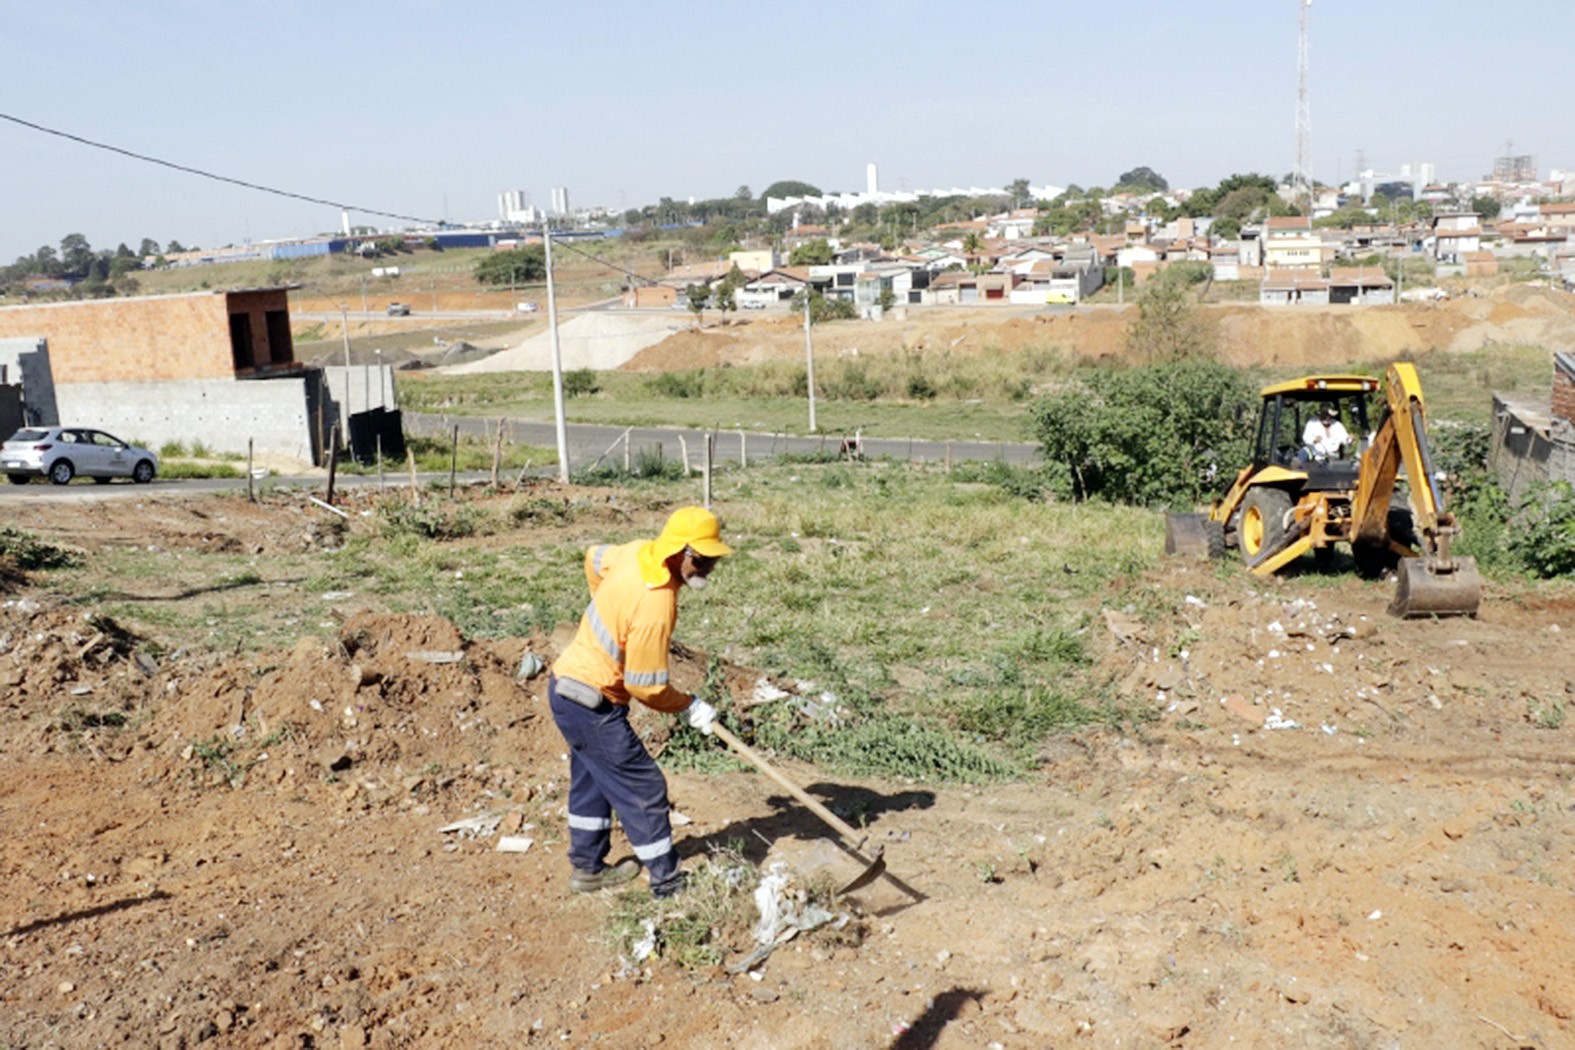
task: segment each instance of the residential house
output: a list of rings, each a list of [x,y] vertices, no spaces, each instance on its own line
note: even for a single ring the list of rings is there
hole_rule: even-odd
[[[788,303],[802,290],[809,286],[809,267],[788,267],[774,269],[761,274],[735,291],[735,299],[741,309],[751,309]]]
[[[1478,213],[1473,211],[1451,212],[1435,212],[1433,223],[1434,258],[1437,263],[1447,265],[1463,265],[1463,255],[1481,251],[1482,232]]]
[[[1267,306],[1298,305],[1327,305],[1330,301],[1330,283],[1316,271],[1303,268],[1269,269],[1260,284],[1260,304]]]
[[[936,305],[970,305],[979,302],[978,276],[965,270],[944,272],[933,276],[928,293],[928,301]]]
[[[1331,269],[1328,281],[1329,290],[1328,301],[1332,304],[1386,305],[1395,303],[1394,283],[1381,267],[1335,267]]]
[[[1321,271],[1325,261],[1325,246],[1321,237],[1312,230],[1310,219],[1300,216],[1270,217],[1264,224],[1262,247],[1264,265],[1271,270],[1310,270],[1316,273]]]
[[[733,252],[727,257],[731,266],[735,266],[745,274],[759,274],[773,269],[782,262],[775,251],[768,249],[742,250]]]
[[[872,266],[855,276],[853,301],[865,317],[879,316],[874,312],[880,308],[882,298],[889,294],[892,299],[891,305],[920,303],[923,299],[923,290],[929,286],[932,273],[922,268],[913,268],[900,263],[885,263]]]

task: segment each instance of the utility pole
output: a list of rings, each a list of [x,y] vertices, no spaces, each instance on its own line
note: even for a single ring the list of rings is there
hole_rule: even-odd
[[[811,286],[806,282],[804,290],[805,297],[804,306],[804,327],[806,351],[806,364],[809,420],[809,430],[811,434],[817,432],[814,371],[811,332],[810,299]]]
[[[350,414],[350,381],[351,359],[350,341],[348,335],[347,304],[341,303],[343,347],[345,375],[344,386],[345,395],[343,408],[344,424],[347,430]]]
[[[555,409],[557,451],[559,463],[558,476],[560,483],[566,484],[570,481],[565,411],[563,373],[556,312],[555,293],[552,259],[550,221],[543,219],[548,314]]]

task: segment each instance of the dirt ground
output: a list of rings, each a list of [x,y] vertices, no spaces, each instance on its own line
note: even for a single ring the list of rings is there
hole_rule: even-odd
[[[526,651],[551,660],[551,637],[469,641],[444,619],[388,614],[346,595],[328,637],[253,657],[135,636],[13,571],[0,586],[0,1047],[183,1046],[289,1047],[672,1046],[772,1048],[1303,1047],[1557,1048],[1575,1045],[1575,923],[1571,923],[1575,816],[1567,710],[1575,684],[1566,635],[1575,628],[1570,592],[1486,593],[1479,619],[1403,623],[1384,616],[1388,586],[1310,573],[1265,587],[1197,563],[1164,562],[1146,582],[1158,620],[1108,608],[1094,652],[1127,699],[1155,715],[1134,736],[1096,730],[1058,739],[1028,782],[980,788],[838,778],[794,762],[786,770],[846,818],[864,820],[895,874],[924,900],[881,881],[843,900],[844,923],[790,940],[748,974],[623,959],[602,935],[612,900],[566,893],[564,747],[544,708],[542,679],[518,677]],[[337,541],[280,496],[258,505],[172,497],[101,504],[14,503],[15,524],[88,550],[138,543],[178,552],[295,550]],[[731,841],[762,863],[769,843],[800,856],[826,832],[816,819],[756,774],[672,776],[678,847],[690,862]],[[707,656],[686,654],[678,684],[697,684]],[[738,694],[772,669],[731,667]],[[527,853],[498,851],[503,836],[533,840]],[[659,719],[644,720],[654,747],[665,737]],[[171,603],[204,599],[177,592],[146,596]],[[482,816],[479,832],[441,830]],[[730,943],[730,963],[753,944]]]
[[[1435,303],[1356,308],[1341,306],[1271,309],[1239,304],[1204,305],[1202,317],[1217,327],[1223,359],[1238,365],[1264,364],[1298,368],[1390,360],[1431,350],[1466,351],[1494,345],[1575,345],[1575,296],[1550,288],[1518,284]],[[1127,328],[1136,315],[1135,305],[1094,307],[1055,313],[1023,307],[899,309],[881,323],[849,322],[827,325],[815,330],[815,353],[843,357],[858,354],[951,354],[960,356],[1019,351],[1030,346],[1051,346],[1087,359],[1116,358],[1125,354]],[[805,349],[800,319],[792,315],[734,315],[724,323],[712,312],[705,327],[679,332],[633,357],[625,367],[632,370],[665,370],[800,359]]]

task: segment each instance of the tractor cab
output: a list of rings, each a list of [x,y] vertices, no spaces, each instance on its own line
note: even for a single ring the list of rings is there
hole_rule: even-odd
[[[1347,489],[1356,485],[1360,454],[1373,433],[1369,418],[1369,400],[1379,387],[1376,379],[1359,376],[1311,376],[1263,388],[1252,463],[1256,470],[1272,466],[1307,474],[1305,489],[1323,491]],[[1321,448],[1307,440],[1323,436],[1326,424],[1334,435],[1344,434],[1345,440],[1335,443],[1324,441]]]

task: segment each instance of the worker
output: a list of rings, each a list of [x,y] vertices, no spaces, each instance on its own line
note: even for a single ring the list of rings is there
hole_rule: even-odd
[[[666,779],[627,720],[631,699],[662,712],[683,713],[689,725],[709,735],[717,713],[711,704],[673,688],[669,680],[668,655],[680,588],[703,589],[718,559],[733,552],[721,539],[718,519],[707,509],[692,506],[673,511],[657,539],[588,547],[583,563],[592,598],[581,619],[574,640],[554,662],[548,688],[550,710],[570,749],[570,782],[568,803],[570,890],[585,894],[632,880],[644,865],[653,895],[666,898],[682,891],[684,880],[672,842]],[[611,817],[615,810],[636,856],[609,866]]]
[[[1339,420],[1337,407],[1332,403],[1326,403],[1321,406],[1317,415],[1309,420],[1304,429],[1302,454],[1305,460],[1319,462],[1339,457],[1343,448],[1350,443],[1349,434]]]

